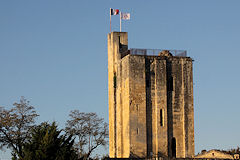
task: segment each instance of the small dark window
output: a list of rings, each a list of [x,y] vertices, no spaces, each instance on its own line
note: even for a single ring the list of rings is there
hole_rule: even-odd
[[[139,133],[139,129],[137,127],[137,136]]]
[[[160,109],[160,126],[163,126],[163,109]]]
[[[115,72],[114,74],[114,78],[113,76],[114,85],[113,83],[115,89],[117,86],[117,77]]]
[[[172,141],[172,147],[171,145],[172,151],[172,157],[176,157],[176,140],[173,136]]]
[[[173,91],[173,77],[171,75],[168,79],[167,86],[167,90],[169,91]]]

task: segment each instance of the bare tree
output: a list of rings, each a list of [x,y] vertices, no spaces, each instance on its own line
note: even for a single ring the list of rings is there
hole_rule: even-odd
[[[106,146],[108,141],[107,142],[108,134],[108,127],[107,123],[104,122],[103,118],[99,118],[96,113],[89,113],[79,112],[79,110],[74,110],[69,113],[70,120],[67,121],[65,129],[67,133],[72,135],[76,137],[75,142],[76,142],[75,146],[79,153],[80,158],[82,158],[87,159],[96,148],[100,146]]]
[[[12,149],[14,154],[16,154],[21,160],[23,157],[23,151],[22,151],[24,143],[25,142],[30,138],[30,131],[32,127],[33,127],[35,122],[35,118],[38,116],[35,111],[33,106],[31,106],[27,100],[23,97],[21,97],[20,102],[21,103],[15,103],[13,104],[13,108],[8,110],[3,107],[0,107],[0,148],[6,147]]]

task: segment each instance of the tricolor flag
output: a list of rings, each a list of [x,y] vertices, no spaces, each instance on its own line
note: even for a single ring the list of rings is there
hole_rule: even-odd
[[[111,9],[110,7],[110,15],[118,15],[119,13],[119,9]]]
[[[130,20],[130,13],[121,13],[120,17],[121,15],[121,19],[126,20]]]

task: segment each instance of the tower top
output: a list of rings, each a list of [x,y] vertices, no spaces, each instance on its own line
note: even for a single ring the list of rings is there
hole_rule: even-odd
[[[182,50],[164,49],[155,49],[137,48],[129,48],[128,46],[128,53],[132,55],[142,55],[157,56],[161,56],[172,57],[170,56],[179,57],[187,57],[187,52],[186,50]],[[124,41],[124,45],[128,45],[128,32],[118,32],[114,31],[110,33],[107,35],[111,37],[108,38],[113,40],[111,41],[118,43],[116,44],[120,44],[120,48]]]

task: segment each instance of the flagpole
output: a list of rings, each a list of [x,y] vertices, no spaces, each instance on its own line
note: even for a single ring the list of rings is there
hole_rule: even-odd
[[[120,33],[121,31],[121,27],[122,29],[121,22],[121,11],[120,14]]]
[[[111,7],[110,9],[110,34],[111,32]]]

